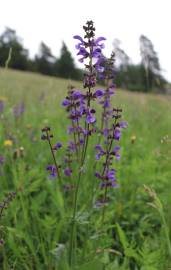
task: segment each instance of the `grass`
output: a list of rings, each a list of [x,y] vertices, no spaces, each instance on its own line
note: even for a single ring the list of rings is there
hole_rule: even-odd
[[[77,216],[77,225],[79,234],[78,241],[76,263],[80,270],[112,269],[123,270],[167,270],[171,269],[171,261],[167,247],[168,240],[165,236],[166,228],[171,230],[171,214],[170,210],[171,198],[170,182],[171,178],[171,98],[167,96],[148,94],[133,93],[118,89],[117,94],[113,99],[113,104],[123,108],[123,117],[129,124],[121,139],[122,153],[121,161],[115,165],[118,170],[119,187],[111,192],[112,202],[107,209],[107,218],[110,222],[105,235],[98,235],[100,219],[100,210],[94,208],[90,209],[90,192],[91,184],[94,179],[92,165],[94,158],[93,146],[94,140],[90,146],[86,166],[89,172],[88,176],[84,176],[82,188],[79,197],[79,201],[84,203]],[[40,269],[50,270],[55,269],[64,270],[70,269],[67,263],[67,254],[70,226],[70,218],[72,214],[72,207],[68,207],[71,203],[72,191],[62,196],[57,181],[50,181],[45,169],[47,164],[52,164],[48,146],[40,140],[41,134],[41,128],[47,125],[51,126],[54,134],[54,142],[61,141],[65,144],[68,138],[66,130],[66,115],[60,104],[66,94],[68,84],[73,83],[78,87],[82,87],[79,83],[28,73],[0,69],[0,99],[5,100],[5,109],[0,124],[0,155],[5,156],[5,162],[0,171],[0,202],[8,191],[17,191],[16,197],[5,212],[4,216],[0,221],[0,238],[4,238],[5,242],[4,246],[0,247],[0,269],[5,270],[11,269],[22,270]],[[144,189],[144,184],[149,186],[155,190],[163,206],[164,224],[157,210],[146,203],[153,201]],[[11,109],[24,100],[26,110],[19,119],[15,120]],[[4,145],[4,140],[12,140],[13,146]],[[64,183],[68,183],[67,178],[63,178]],[[61,155],[65,154],[62,149]]]

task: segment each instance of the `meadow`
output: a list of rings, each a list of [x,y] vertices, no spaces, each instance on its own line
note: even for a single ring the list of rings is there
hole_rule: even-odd
[[[76,265],[74,269],[85,270],[99,270],[103,269],[112,270],[171,270],[171,255],[169,251],[170,242],[167,233],[171,228],[171,183],[171,97],[154,94],[133,93],[118,88],[116,94],[112,99],[112,104],[123,108],[123,119],[128,122],[128,127],[123,133],[121,140],[121,159],[116,165],[118,172],[119,186],[111,191],[112,203],[109,205],[106,218],[110,224],[104,232],[99,234],[100,210],[90,204],[91,192],[90,188],[94,177],[93,165],[95,153],[93,139],[88,148],[88,155],[86,161],[86,167],[89,173],[84,176],[79,197],[79,201],[83,202],[78,217],[78,233]],[[60,191],[58,180],[49,179],[46,167],[52,160],[47,144],[41,140],[41,129],[45,126],[50,126],[54,135],[53,142],[61,141],[65,145],[68,139],[66,126],[67,122],[66,113],[61,104],[66,95],[68,84],[73,84],[78,88],[82,87],[81,83],[28,73],[0,69],[0,98],[4,103],[4,109],[0,116],[0,155],[5,159],[0,164],[0,202],[6,197],[8,192],[16,192],[15,197],[4,211],[4,215],[0,220],[0,239],[4,238],[4,243],[0,247],[0,269],[5,270],[11,269],[22,270],[51,270],[55,269],[64,270],[71,269],[67,262],[67,250],[70,227],[70,218],[72,214],[72,205],[71,200],[73,189]],[[24,112],[16,118],[13,112],[13,107],[23,102]],[[157,195],[157,199],[153,193],[144,188],[144,184],[154,190]],[[68,177],[63,177],[62,181],[65,185],[70,184]],[[162,205],[156,206],[159,198]],[[60,156],[64,155],[62,148]]]

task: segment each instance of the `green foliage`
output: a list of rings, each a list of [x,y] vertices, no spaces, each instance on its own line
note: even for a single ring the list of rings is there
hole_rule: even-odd
[[[54,142],[61,141],[65,144],[67,140],[66,123],[65,113],[60,105],[65,95],[68,82],[65,80],[1,69],[0,76],[0,99],[5,101],[5,110],[0,116],[0,155],[5,156],[5,163],[0,168],[1,179],[0,202],[9,191],[16,191],[16,197],[6,210],[4,217],[0,221],[0,238],[3,237],[5,244],[0,247],[0,269],[5,270],[11,269],[22,270],[38,269],[47,270],[85,270],[89,269],[122,270],[162,270],[171,268],[168,250],[168,237],[170,240],[171,218],[170,210],[171,198],[170,194],[171,134],[170,117],[171,113],[170,98],[158,95],[132,93],[121,90],[117,94],[117,100],[113,99],[114,104],[123,107],[124,118],[129,124],[127,131],[122,138],[122,157],[120,163],[115,164],[118,170],[119,188],[110,191],[110,195],[114,204],[109,204],[106,213],[106,221],[102,230],[101,225],[101,208],[91,207],[92,189],[94,178],[93,164],[94,160],[94,151],[90,149],[86,165],[89,171],[89,175],[84,177],[78,201],[84,202],[83,208],[79,209],[76,221],[78,236],[77,256],[75,256],[75,269],[71,269],[68,265],[68,253],[70,222],[72,211],[72,190],[63,197],[59,189],[58,182],[47,177],[46,166],[52,162],[48,149],[40,139],[42,126],[51,125],[54,135]],[[144,190],[144,184],[154,188],[162,205],[163,216],[148,204],[154,202]],[[26,111],[18,119],[14,119],[12,109],[21,99],[25,101]],[[23,155],[13,155],[21,147],[25,148]],[[12,140],[14,145],[8,146],[4,145],[5,140]],[[64,178],[63,183],[71,181]],[[75,83],[76,87],[80,88],[79,83]],[[65,153],[61,152],[62,158]],[[97,190],[99,185],[97,180]]]
[[[0,66],[4,66],[8,58],[10,50],[12,50],[11,56],[10,57],[10,61],[8,64],[8,66],[15,69],[24,70],[28,70],[28,50],[24,49],[22,44],[20,38],[17,36],[15,31],[9,28],[6,28],[4,32],[1,34],[0,39]]]

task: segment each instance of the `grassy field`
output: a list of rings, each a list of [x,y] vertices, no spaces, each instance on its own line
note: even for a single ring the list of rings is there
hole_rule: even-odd
[[[110,195],[112,199],[108,208],[107,217],[110,223],[104,235],[97,235],[100,217],[100,210],[89,205],[91,183],[94,179],[93,164],[95,154],[93,148],[96,143],[94,139],[89,146],[89,154],[86,161],[86,168],[90,174],[84,176],[79,201],[83,202],[78,225],[77,268],[73,269],[88,270],[114,269],[119,270],[171,270],[171,258],[169,252],[169,243],[167,235],[167,229],[171,230],[171,128],[171,97],[149,94],[133,93],[118,89],[112,103],[123,108],[123,119],[128,122],[128,128],[124,130],[121,142],[121,160],[116,165],[118,171],[119,187],[113,190]],[[60,104],[66,94],[68,84],[73,83],[78,87],[82,87],[79,83],[32,74],[0,69],[0,98],[5,104],[4,112],[0,116],[0,156],[4,156],[4,164],[0,164],[0,201],[2,201],[8,192],[15,191],[17,196],[9,205],[0,221],[0,239],[3,238],[5,242],[0,248],[0,269],[5,270],[11,269],[22,270],[50,270],[55,269],[64,270],[70,269],[67,263],[67,250],[70,230],[71,204],[72,191],[64,193],[59,191],[57,180],[49,180],[46,165],[53,163],[47,144],[41,140],[41,129],[47,125],[51,126],[54,136],[54,142],[60,141],[64,144],[68,141],[66,113]],[[148,202],[158,203],[144,190],[144,184],[154,189],[163,206],[164,209],[151,207]],[[13,107],[22,102],[25,104],[25,112],[16,119],[13,114]],[[69,183],[68,179],[64,176],[63,183]],[[65,154],[62,149],[61,155]]]

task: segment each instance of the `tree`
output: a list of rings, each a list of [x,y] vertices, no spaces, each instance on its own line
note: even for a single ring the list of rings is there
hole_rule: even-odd
[[[80,79],[81,77],[81,71],[75,67],[74,61],[70,52],[67,47],[65,43],[63,41],[62,46],[59,59],[58,58],[55,64],[56,74],[56,75],[60,77],[65,78]]]
[[[161,73],[161,69],[158,56],[150,39],[143,35],[141,35],[139,40],[140,42],[140,46],[141,62],[143,66],[145,74],[145,85],[146,91],[149,91],[156,87],[160,87],[163,84],[164,80],[162,77]]]
[[[114,39],[113,43],[115,55],[116,55],[116,74],[117,72],[116,81],[117,85],[124,88],[128,88],[129,80],[128,68],[131,63],[131,59],[130,58],[126,53],[121,47],[121,41],[117,39]]]
[[[4,32],[1,34],[0,39],[0,64],[1,66],[5,66],[5,63],[8,58],[9,52],[11,48],[12,51],[11,58],[9,62],[9,67],[16,69],[25,70],[27,70],[28,66],[28,50],[26,50],[23,46],[20,38],[16,35],[16,31],[10,28],[6,28]]]
[[[39,49],[38,55],[36,55],[35,59],[35,63],[36,69],[37,71],[43,74],[49,75],[53,75],[55,74],[54,69],[54,64],[56,59],[53,55],[50,48],[43,42],[41,42]]]

